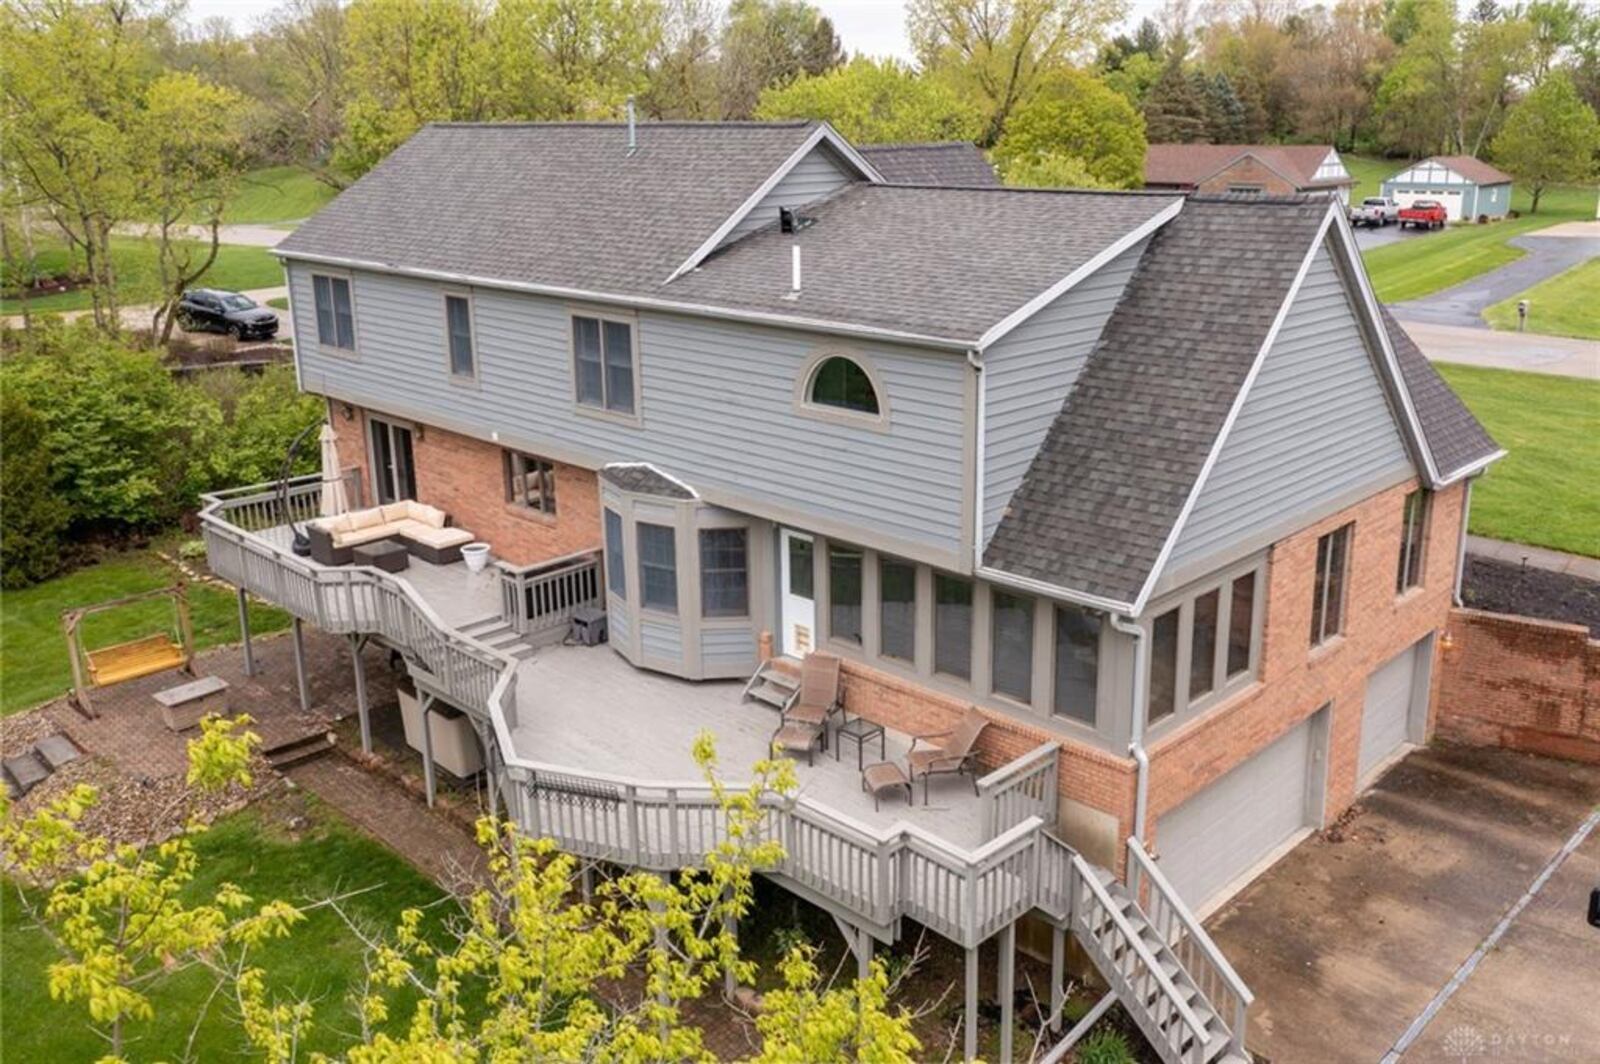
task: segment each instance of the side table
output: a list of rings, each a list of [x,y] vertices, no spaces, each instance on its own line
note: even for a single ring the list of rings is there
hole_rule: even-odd
[[[834,740],[846,738],[856,741],[858,754],[858,772],[864,769],[864,745],[875,737],[880,744],[879,757],[880,762],[886,758],[886,739],[884,727],[861,716],[848,719],[834,729]],[[839,747],[836,741],[834,748],[836,761],[840,760]]]

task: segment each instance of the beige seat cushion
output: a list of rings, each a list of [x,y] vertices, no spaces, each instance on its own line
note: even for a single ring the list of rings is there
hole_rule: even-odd
[[[406,504],[407,510],[406,517],[410,520],[435,528],[443,528],[446,524],[446,516],[445,512],[433,506],[409,500]]]
[[[384,523],[381,508],[371,508],[351,512],[345,515],[348,522],[348,529],[354,531],[372,527]]]
[[[397,535],[399,524],[384,524],[380,523],[363,528],[333,534],[334,546],[341,548],[369,543]]]
[[[406,519],[411,516],[410,509],[414,504],[409,501],[402,501],[384,505],[379,508],[381,512],[383,522],[387,524],[395,523]]]
[[[401,534],[407,538],[435,549],[444,549],[472,542],[475,538],[470,531],[459,528],[444,528],[421,524],[414,521],[403,522]]]

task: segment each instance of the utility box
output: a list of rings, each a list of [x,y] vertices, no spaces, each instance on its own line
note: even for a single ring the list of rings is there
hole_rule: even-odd
[[[584,606],[574,610],[571,623],[570,639],[575,644],[585,646],[594,646],[606,642],[608,637],[607,617],[605,611],[595,607]]]

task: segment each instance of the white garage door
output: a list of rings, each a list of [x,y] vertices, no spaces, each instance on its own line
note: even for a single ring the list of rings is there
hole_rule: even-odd
[[[1158,820],[1155,845],[1160,855],[1159,867],[1192,910],[1205,911],[1227,888],[1307,823],[1307,804],[1314,716]]]
[[[1419,669],[1429,641],[1424,639],[1378,668],[1368,679],[1363,709],[1358,776],[1364,782],[1371,772],[1398,750],[1411,736],[1410,722],[1419,697],[1418,688],[1424,686],[1426,679],[1426,665]]]
[[[1447,208],[1448,218],[1452,221],[1460,220],[1463,215],[1464,192],[1458,191],[1430,190],[1397,190],[1394,198],[1403,209],[1418,200],[1433,200],[1441,203]]]

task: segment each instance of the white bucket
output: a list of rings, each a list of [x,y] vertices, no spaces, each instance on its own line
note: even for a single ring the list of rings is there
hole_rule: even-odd
[[[490,545],[482,542],[474,542],[461,546],[461,555],[470,573],[477,574],[483,571],[489,559]]]

